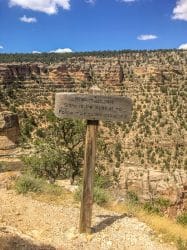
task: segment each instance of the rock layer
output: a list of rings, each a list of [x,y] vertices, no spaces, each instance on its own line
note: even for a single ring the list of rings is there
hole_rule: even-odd
[[[51,109],[54,103],[54,92],[86,92],[90,86],[96,84],[107,93],[125,95],[129,96],[134,101],[134,109],[132,119],[129,125],[104,124],[103,147],[98,158],[106,172],[113,176],[116,181],[123,190],[135,191],[141,194],[145,200],[152,195],[162,194],[165,197],[171,199],[172,202],[178,204],[178,200],[184,200],[187,180],[187,167],[185,157],[187,143],[187,139],[185,119],[186,105],[187,51],[174,51],[133,52],[122,53],[117,56],[93,56],[71,57],[54,64],[36,63],[18,63],[0,64],[0,96],[3,100],[0,104],[0,109],[14,108],[15,104],[18,110],[23,110],[27,113],[32,113],[40,127],[40,120],[37,116],[40,110]],[[107,126],[111,129],[106,133]],[[106,147],[106,152],[102,152]]]

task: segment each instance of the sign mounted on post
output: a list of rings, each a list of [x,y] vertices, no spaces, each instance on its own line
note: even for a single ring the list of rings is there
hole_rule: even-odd
[[[55,97],[55,115],[60,118],[87,119],[87,127],[85,143],[84,163],[83,176],[83,188],[81,204],[80,217],[80,222],[79,229],[80,233],[91,233],[91,222],[93,199],[93,178],[95,169],[96,153],[96,145],[97,133],[99,124],[99,120],[108,121],[120,121],[127,122],[130,120],[132,111],[132,101],[128,97],[122,96],[107,96],[98,94],[99,90],[97,86],[93,86],[90,90],[93,94],[60,93],[57,93]]]
[[[57,93],[55,100],[55,115],[60,118],[70,118],[79,119],[94,120],[113,121],[117,121],[115,122],[121,121],[126,122],[130,120],[132,109],[132,101],[128,97],[120,96],[116,96],[94,95],[87,94],[65,93]]]

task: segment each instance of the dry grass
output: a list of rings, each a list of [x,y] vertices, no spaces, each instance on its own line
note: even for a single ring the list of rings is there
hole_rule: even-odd
[[[169,218],[156,214],[150,213],[144,210],[140,205],[131,203],[125,203],[117,204],[113,202],[109,202],[102,206],[106,209],[123,214],[124,213],[137,217],[140,221],[144,222],[152,228],[156,234],[166,242],[175,242],[177,245],[179,240],[187,245],[187,227],[179,224]],[[45,188],[42,192],[30,193],[31,197],[39,201],[52,204],[59,205],[71,204],[78,205],[74,198],[74,194],[62,187],[57,186],[48,184],[45,184]],[[187,248],[177,248],[180,249],[187,249]]]
[[[68,190],[63,187],[46,183],[44,183],[44,187],[42,191],[42,192],[31,193],[31,197],[36,200],[50,204],[61,205],[69,204],[73,202],[74,202],[73,194]]]
[[[177,245],[177,241],[180,239],[185,242],[187,242],[187,227],[181,225],[176,223],[176,222],[166,217],[157,215],[158,214],[152,214],[145,211],[141,208],[142,207],[126,204],[111,204],[113,203],[109,204],[104,208],[117,212],[122,213],[126,213],[131,214],[136,217],[141,221],[144,222],[152,228],[155,232],[157,234],[162,237],[163,240],[167,242],[175,242]]]
[[[74,200],[73,195],[69,192],[65,190],[62,190],[63,193],[61,195],[57,195],[48,193],[31,193],[31,197],[36,200],[50,204],[59,205],[69,204],[74,202]]]
[[[74,200],[72,193],[68,190],[63,187],[53,184],[48,183],[45,179],[37,178],[33,176],[28,174],[29,175],[23,175],[18,178],[14,183],[13,187],[15,188],[18,193],[27,194],[36,200],[50,204],[61,205],[72,203]]]
[[[110,204],[110,202],[103,206],[106,209],[121,213],[125,213],[130,214],[136,217],[141,221],[146,223],[148,225],[154,230],[156,234],[160,236],[164,241],[169,242],[173,242],[178,243],[176,242],[180,239],[185,242],[187,242],[187,227],[178,224],[174,221],[169,218],[155,214],[152,214],[147,212],[140,207],[141,206],[130,204],[115,204],[111,202]],[[49,191],[45,193],[33,193],[32,196],[35,199],[43,202],[61,205],[69,203],[76,203],[73,197],[73,194],[67,190],[63,189],[63,193],[59,195],[54,194],[49,192]]]

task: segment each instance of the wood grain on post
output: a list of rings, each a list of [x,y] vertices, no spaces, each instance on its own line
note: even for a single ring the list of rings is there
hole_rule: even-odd
[[[89,121],[88,119],[87,124],[86,140],[85,147],[85,154],[83,176],[83,187],[81,204],[80,217],[80,233],[91,233],[91,219],[92,215],[93,195],[93,184],[95,167],[96,151],[96,141],[98,126],[99,121]]]
[[[88,120],[87,123],[86,139],[85,144],[84,168],[83,173],[83,187],[81,204],[80,217],[80,225],[79,227],[80,233],[91,233],[91,226],[92,212],[93,200],[94,178],[95,167],[96,155],[96,141],[99,122],[98,120]],[[94,92],[98,92],[101,90],[96,87],[94,87],[90,90],[94,95]]]

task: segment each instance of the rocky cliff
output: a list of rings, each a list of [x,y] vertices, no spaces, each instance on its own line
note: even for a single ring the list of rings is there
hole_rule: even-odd
[[[15,148],[17,145],[19,137],[19,126],[18,117],[17,115],[10,112],[1,112],[0,115],[0,150],[3,150]]]
[[[187,75],[187,51],[154,51],[152,52],[130,52],[122,53],[116,56],[77,56],[67,58],[57,63],[18,63],[14,62],[6,64],[1,62],[0,67],[0,95],[1,99],[0,106],[1,110],[12,110],[17,112],[24,111],[24,116],[32,117],[32,122],[37,124],[40,128],[41,124],[43,111],[49,110],[53,107],[54,93],[66,91],[71,92],[86,92],[91,85],[96,84],[105,92],[111,94],[126,95],[132,98],[134,105],[134,109],[131,122],[127,124],[103,123],[101,127],[100,144],[102,148],[101,152],[98,156],[98,160],[102,163],[106,172],[114,177],[117,184],[123,189],[132,190],[136,190],[144,199],[148,199],[153,195],[161,194],[171,198],[172,202],[176,203],[179,199],[185,199],[187,186],[187,170],[186,147],[187,143],[186,124],[186,97]]]

